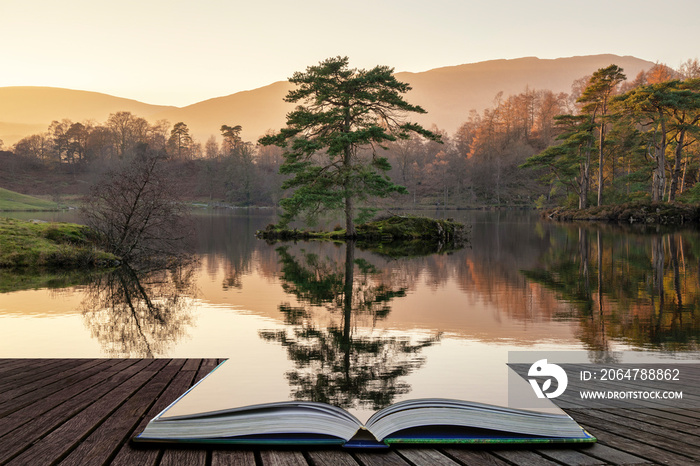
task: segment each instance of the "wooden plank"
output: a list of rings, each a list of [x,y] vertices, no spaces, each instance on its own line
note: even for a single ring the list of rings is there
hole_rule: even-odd
[[[165,367],[168,361],[160,360],[155,360],[144,372],[153,372],[153,376],[109,416],[62,461],[63,465],[103,464],[113,457],[116,453],[128,439],[128,435],[139,422],[157,398],[171,382],[178,372],[177,367]]]
[[[193,448],[189,449],[175,448],[165,450],[161,463],[165,461],[168,464],[206,464],[207,460],[207,450]],[[213,366],[214,361],[210,360],[205,366],[204,361],[197,359],[187,359],[180,370],[182,374],[189,375],[190,380],[194,383],[202,378],[210,372],[209,365]],[[173,401],[186,391],[182,390],[178,395],[173,398]]]
[[[202,379],[214,370],[219,364],[218,360],[214,359],[203,359],[196,376],[195,383]]]
[[[441,452],[432,448],[403,448],[396,451],[398,454],[412,464],[427,465],[435,465],[458,466],[460,464],[446,456]]]
[[[282,450],[264,450],[260,452],[261,461],[263,466],[307,466],[308,463],[303,455],[300,451]]]
[[[599,443],[611,447],[629,454],[659,463],[666,464],[695,464],[695,462],[688,457],[630,438],[620,435],[614,432],[603,430],[604,427],[594,424],[589,425],[582,419],[576,419],[579,423],[597,437]]]
[[[15,411],[38,400],[42,400],[58,391],[62,390],[66,387],[79,382],[99,371],[100,360],[83,360],[82,364],[61,365],[62,370],[58,372],[54,371],[45,371],[45,379],[34,380],[25,383],[24,380],[14,388],[8,389],[0,395],[0,415],[6,415],[7,413]],[[103,364],[109,364],[108,360]]]
[[[113,361],[103,360],[105,362],[100,362],[100,360],[94,360],[87,364],[78,366],[49,376],[44,380],[40,380],[26,385],[18,380],[16,389],[12,389],[5,392],[11,399],[0,404],[0,416],[5,416],[13,412],[37,402],[38,401],[43,403],[46,399],[52,398],[58,393],[76,384],[80,384],[84,380],[109,367],[113,364]],[[24,390],[29,387],[32,389]]]
[[[201,363],[201,359],[186,359],[184,365],[181,370],[186,371],[196,371],[198,370]]]
[[[13,369],[5,372],[2,384],[4,385],[6,381],[19,379],[26,380],[34,380],[41,377],[44,373],[49,374],[56,371],[61,370],[61,367],[69,367],[87,360],[85,359],[67,358],[55,359],[47,358],[49,359],[21,360],[21,364],[17,366]]]
[[[157,447],[140,450],[125,442],[168,404],[216,366],[218,360],[91,360],[92,368],[79,369],[87,361],[45,360],[20,361],[0,359],[0,381],[5,368],[15,374],[9,389],[13,390],[27,380],[39,387],[36,373],[24,369],[32,366],[55,384],[45,397],[0,418],[0,464],[42,464],[60,461],[67,465],[96,463],[154,465],[158,464],[231,465],[237,466],[274,465],[356,466],[445,464],[538,465],[648,464],[654,462],[673,464],[693,464],[700,452],[698,422],[700,410],[647,409],[621,410],[572,410],[571,415],[600,439],[600,443],[587,448],[488,448],[402,448],[385,452],[333,450],[273,450],[261,452],[223,447]],[[85,377],[81,380],[70,379],[78,374]]]
[[[462,463],[470,465],[473,464],[487,466],[506,466],[511,464],[493,455],[490,451],[483,449],[472,449],[451,447],[441,450],[447,455]]]
[[[45,361],[45,359],[32,359],[29,358],[25,359],[0,359],[0,380],[6,380],[6,377],[9,375],[10,371],[20,367],[33,367]]]
[[[120,372],[114,373],[110,371],[106,374],[108,378],[101,383],[79,394],[74,397],[26,423],[20,427],[13,429],[7,434],[0,437],[0,463],[13,457],[25,450],[62,424],[74,417],[80,415],[84,410],[107,394],[114,391],[118,387],[137,377],[142,368],[146,367],[151,361],[125,360],[117,364],[124,369]]]
[[[51,367],[56,364],[56,360],[47,359],[41,360],[24,360],[20,359],[18,364],[14,365],[14,367],[9,368],[3,372],[3,377],[0,388],[4,388],[14,380],[22,379],[28,377],[32,377],[33,375],[42,373],[42,369]]]
[[[47,435],[34,443],[18,457],[14,458],[10,464],[49,464],[62,458],[73,450],[111,414],[153,377],[156,372],[161,368],[164,362],[158,360],[154,360],[123,383],[113,389],[76,415],[71,418]]]
[[[337,449],[332,450],[311,450],[307,453],[314,466],[358,466],[357,462],[348,451]]]
[[[353,455],[365,466],[405,466],[409,464],[405,459],[401,457],[393,450],[389,450],[385,452],[358,452]]]
[[[12,375],[5,375],[0,384],[0,402],[5,403],[7,400],[12,398],[12,395],[7,395],[6,392],[11,389],[16,390],[22,390],[29,392],[33,390],[37,383],[46,380],[51,376],[81,364],[82,360],[61,359],[63,360],[48,360],[43,364],[36,367],[24,368],[19,368],[12,372]],[[16,384],[20,379],[23,384]]]
[[[661,421],[659,422],[663,422],[663,420],[670,420],[678,422],[694,428],[699,424],[695,419],[689,417],[684,414],[686,410],[678,410],[670,411],[662,410],[654,409],[656,410],[651,410],[643,408],[638,409],[631,409],[627,411],[629,411],[647,414],[651,413]]]
[[[695,409],[683,408],[670,409],[668,408],[659,408],[659,411],[664,411],[673,413],[682,412],[685,417],[689,418],[689,422],[695,422],[697,423],[700,419],[700,411],[694,410]]]
[[[163,393],[158,398],[154,404],[135,429],[128,434],[130,438],[143,431],[149,421],[185,392],[192,385],[194,374],[190,371],[178,371],[176,375]],[[136,448],[128,441],[122,447],[114,459],[113,464],[128,466],[136,464],[142,465],[149,464],[155,464],[161,453],[162,449],[155,446],[146,445]],[[180,366],[168,364],[168,367],[174,367],[178,370],[185,362],[178,359]]]
[[[585,453],[600,459],[606,464],[618,464],[633,465],[649,464],[652,462],[640,457],[632,455],[623,451],[615,449],[606,445],[597,443],[586,449]]]
[[[643,424],[636,424],[632,426],[630,421],[624,420],[620,421],[611,416],[609,421],[605,416],[594,416],[588,413],[577,413],[576,420],[594,426],[600,426],[592,428],[597,432],[604,431],[632,440],[636,443],[649,445],[684,455],[690,458],[696,458],[700,457],[700,446],[697,446],[697,437],[688,437],[691,443],[679,440],[668,434],[664,429]],[[646,459],[646,455],[640,455]],[[597,437],[596,433],[590,432]]]
[[[608,463],[598,458],[586,454],[587,449],[583,450],[560,448],[543,448],[535,450],[535,452],[544,457],[567,465],[575,466],[598,465],[604,465]]]
[[[160,466],[181,466],[185,465],[190,466],[206,466],[207,462],[207,458],[206,451],[192,448],[172,448],[164,451],[164,453],[160,462]]]
[[[116,363],[115,361],[107,360],[106,364],[98,366],[91,375],[81,381],[79,385],[74,384],[67,387],[54,393],[50,397],[46,397],[39,402],[33,403],[18,410],[2,417],[2,424],[0,424],[0,438],[12,430],[16,430],[21,426],[36,419],[65,402],[71,403],[75,403],[81,393],[103,382],[114,374],[100,369],[106,365],[112,368]],[[133,362],[127,362],[126,367],[133,364]],[[42,424],[46,425],[46,419]]]
[[[211,466],[255,466],[256,462],[254,452],[249,450],[214,450],[212,453],[212,457]]]
[[[492,451],[492,454],[511,463],[524,466],[549,466],[560,465],[557,462],[551,461],[532,451],[524,450],[499,449]]]
[[[699,424],[692,425],[672,420],[662,419],[655,415],[628,410],[619,410],[609,411],[594,409],[590,409],[581,412],[601,419],[605,421],[613,421],[631,427],[642,429],[652,429],[655,433],[671,438],[692,442],[696,442],[700,433],[697,426]]]

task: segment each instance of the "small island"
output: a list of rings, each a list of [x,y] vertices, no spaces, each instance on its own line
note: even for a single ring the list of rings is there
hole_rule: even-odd
[[[330,240],[340,240],[353,239],[366,242],[389,242],[403,240],[427,240],[444,243],[462,242],[465,238],[466,233],[464,225],[449,219],[443,220],[409,215],[405,216],[393,215],[358,225],[354,235],[348,235],[346,229],[338,228],[332,231],[316,231],[293,229],[282,227],[272,224],[268,225],[266,229],[257,231],[256,236],[263,239],[274,240],[307,240],[311,239]]]

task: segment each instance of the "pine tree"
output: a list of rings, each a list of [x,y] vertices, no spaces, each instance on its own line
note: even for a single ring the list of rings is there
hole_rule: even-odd
[[[616,65],[611,65],[607,67],[599,69],[593,74],[587,86],[578,101],[584,104],[583,109],[584,113],[590,116],[591,124],[598,125],[599,131],[599,138],[598,153],[599,157],[598,176],[598,188],[597,205],[602,205],[602,198],[604,179],[604,154],[606,123],[606,117],[608,113],[608,103],[620,83],[626,79],[622,69]]]
[[[309,220],[325,210],[343,210],[345,215],[347,237],[356,237],[355,220],[358,203],[373,196],[384,197],[396,192],[405,193],[405,188],[390,181],[387,174],[391,167],[386,157],[379,156],[377,148],[387,149],[382,144],[417,133],[432,140],[439,140],[439,136],[417,124],[405,122],[402,117],[408,112],[427,113],[421,107],[409,104],[401,96],[411,88],[394,77],[392,67],[377,66],[369,70],[348,68],[348,57],[334,57],[307,68],[306,72],[296,72],[289,81],[298,86],[285,97],[286,102],[301,103],[287,117],[287,126],[278,133],[261,138],[259,142],[264,145],[276,145],[285,149],[281,173],[292,175],[282,187],[294,190],[291,196],[280,201],[286,213],[282,217],[282,226],[303,213]],[[365,214],[372,209],[362,209]]]

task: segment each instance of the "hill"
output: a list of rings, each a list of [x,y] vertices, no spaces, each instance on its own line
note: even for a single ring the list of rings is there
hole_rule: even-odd
[[[284,125],[286,113],[293,107],[282,100],[291,85],[284,80],[260,88],[211,99],[181,108],[158,106],[98,93],[55,88],[11,87],[0,88],[0,138],[9,146],[22,136],[46,129],[52,120],[67,118],[76,121],[91,119],[104,122],[110,114],[124,109],[153,122],[167,118],[172,124],[182,121],[187,124],[195,138],[203,142],[211,135],[218,135],[221,124],[242,125],[244,140],[255,140],[269,130],[277,130]],[[413,89],[407,97],[409,102],[423,106],[429,113],[415,118],[418,122],[429,127],[434,124],[451,134],[466,120],[471,109],[481,111],[492,106],[494,97],[501,91],[507,96],[521,92],[527,87],[534,89],[549,89],[555,92],[570,92],[572,81],[614,63],[622,67],[629,78],[633,78],[642,70],[651,68],[655,63],[628,56],[595,55],[554,59],[523,58],[507,60],[497,60],[439,68],[422,72],[398,72],[397,79],[410,83]]]
[[[547,89],[557,93],[561,92],[570,93],[574,81],[610,64],[616,64],[624,69],[628,79],[634,79],[639,72],[651,68],[655,63],[628,56],[622,57],[608,54],[554,59],[540,59],[533,57],[505,60],[496,60],[435,69],[420,73],[396,73],[397,79],[410,83],[413,88],[406,97],[409,102],[423,106],[429,113],[415,118],[420,123],[428,126],[434,124],[452,134],[467,118],[471,109],[475,109],[480,113],[485,109],[493,106],[496,95],[502,91],[504,97],[522,92],[527,88],[541,90]]]
[[[0,188],[0,211],[41,211],[56,210],[60,207],[56,203],[48,201]]]
[[[220,136],[220,128],[224,123],[231,126],[240,124],[243,128],[242,135],[244,140],[255,140],[270,130],[278,130],[285,125],[286,114],[293,109],[293,105],[283,101],[284,97],[293,86],[287,81],[281,81],[257,89],[211,99],[184,107],[169,109],[155,115],[155,119],[166,119],[173,123],[181,121],[186,123],[195,137],[203,143],[212,135]]]
[[[165,106],[152,105],[137,101],[95,92],[48,87],[15,86],[11,87],[0,87],[0,138],[8,147],[25,136],[45,131],[52,121],[66,118],[75,121],[93,120],[100,123],[106,121],[110,114],[120,111],[128,111],[152,121],[156,121],[152,116],[169,108]]]

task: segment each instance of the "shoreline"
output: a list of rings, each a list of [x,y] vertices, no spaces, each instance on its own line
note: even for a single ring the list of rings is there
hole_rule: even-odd
[[[542,210],[540,217],[559,222],[588,222],[617,223],[625,225],[645,225],[680,226],[700,224],[700,205],[692,205],[676,203],[656,202],[638,202],[616,205],[607,205],[591,207],[582,210],[577,209],[555,208]]]
[[[104,251],[98,248],[94,232],[85,226],[71,223],[57,222],[27,221],[14,219],[0,216],[0,269],[24,268],[25,270],[46,267],[67,270],[78,270],[88,268],[108,268],[117,265],[121,261],[115,255]]]

